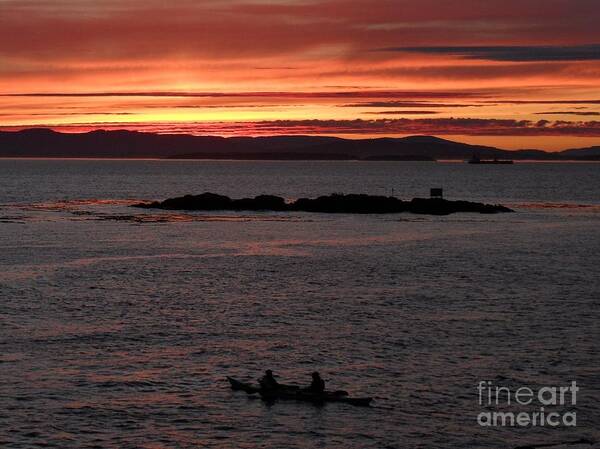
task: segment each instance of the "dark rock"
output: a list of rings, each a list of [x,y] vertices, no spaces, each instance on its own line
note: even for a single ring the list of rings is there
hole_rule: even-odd
[[[328,196],[323,196],[313,199],[301,198],[290,204],[290,210],[302,211],[332,213],[357,213],[361,214],[386,213],[393,213],[402,212],[407,210],[407,203],[404,202],[394,197],[389,197],[360,194],[333,194]]]
[[[199,210],[206,211],[210,210],[257,211],[296,211],[328,213],[379,214],[407,212],[418,214],[445,215],[458,212],[488,213],[514,212],[505,206],[463,201],[452,201],[436,198],[428,199],[416,198],[410,201],[403,201],[394,197],[360,194],[333,194],[312,199],[302,198],[287,204],[283,198],[271,195],[261,195],[254,198],[231,199],[228,197],[207,192],[199,195],[187,195],[182,197],[172,198],[161,202],[143,203],[132,205],[139,208],[174,210]]]
[[[287,210],[287,205],[282,197],[271,195],[260,195],[254,198],[246,198],[235,200],[234,199],[232,205],[235,210],[259,210],[282,211]]]

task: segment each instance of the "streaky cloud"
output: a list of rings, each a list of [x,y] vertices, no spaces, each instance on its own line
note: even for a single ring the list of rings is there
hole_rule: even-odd
[[[339,105],[339,107],[358,108],[386,108],[391,107],[414,108],[420,108],[424,107],[431,108],[455,108],[478,107],[486,106],[483,104],[471,104],[449,103],[438,103],[414,101],[375,101],[373,102],[368,102],[354,103]]]
[[[600,112],[588,111],[546,111],[544,112],[539,112],[535,114],[538,115],[566,115],[587,116],[600,116]]]
[[[56,126],[41,124],[36,125],[71,132],[77,132],[101,129],[121,129],[170,134],[180,133],[197,135],[230,136],[310,135],[339,135],[343,134],[370,135],[407,135],[416,134],[439,135],[496,136],[563,136],[600,137],[600,121],[567,121],[563,120],[551,121],[543,119],[539,121],[507,119],[481,118],[380,118],[382,119],[326,120],[279,120],[224,122],[195,122],[175,123],[171,122],[141,123],[112,123],[108,122],[84,123]],[[7,130],[30,128],[30,126],[20,126],[0,127]]]
[[[111,97],[161,97],[184,98],[193,97],[206,98],[236,98],[240,97],[269,98],[386,98],[476,98],[486,97],[490,94],[482,91],[449,90],[445,91],[387,90],[355,90],[353,91],[269,91],[229,92],[201,92],[167,91],[128,91],[84,92],[44,92],[0,93],[0,97],[72,97],[76,98]]]
[[[385,111],[365,112],[365,114],[378,115],[432,115],[439,114],[439,111],[417,110],[391,110],[389,111]]]
[[[564,61],[593,61],[600,60],[600,44],[587,44],[585,45],[559,46],[438,46],[408,47],[390,47],[378,49],[376,51],[393,52],[400,52],[458,56],[463,58],[496,61],[525,62]]]
[[[495,101],[482,100],[481,102],[486,104],[490,103],[497,104],[545,104],[543,105],[560,104],[564,105],[571,104],[600,104],[600,100],[493,100]]]

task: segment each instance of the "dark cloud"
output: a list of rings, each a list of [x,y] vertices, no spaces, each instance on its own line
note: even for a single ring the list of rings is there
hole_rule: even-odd
[[[138,106],[141,109],[256,109],[300,107],[305,105],[299,104],[271,104],[267,103],[261,104],[228,104],[223,104],[158,104],[142,104]]]
[[[483,103],[506,104],[564,104],[562,105],[571,104],[600,104],[600,100],[499,100],[489,101],[485,100],[481,102]]]
[[[586,45],[560,46],[434,46],[412,47],[390,47],[379,49],[379,51],[419,53],[438,55],[450,55],[463,57],[469,59],[475,59],[499,61],[522,62],[551,61],[591,61],[600,60],[600,44],[588,44]]]
[[[390,111],[365,112],[365,114],[380,115],[431,115],[437,114],[441,113],[437,111],[417,110],[392,110]]]
[[[357,90],[355,91],[323,91],[301,92],[284,91],[230,92],[180,92],[176,91],[118,92],[39,92],[17,93],[2,93],[0,97],[72,97],[76,98],[95,97],[160,97],[183,98],[191,97],[216,98],[237,98],[241,97],[258,98],[297,98],[301,99],[310,98],[413,98],[430,98],[434,99],[449,98],[480,98],[489,96],[487,92],[469,91],[407,91],[385,90]]]
[[[424,107],[431,108],[452,108],[475,107],[481,107],[486,105],[480,104],[470,104],[448,103],[436,103],[413,101],[375,101],[373,102],[367,102],[339,105],[339,107],[375,108],[399,107],[406,108],[413,108],[411,107],[420,108]]]
[[[288,133],[306,132],[311,133],[364,134],[414,134],[496,136],[548,136],[557,135],[586,136],[595,137],[600,136],[600,121],[577,122],[567,121],[554,121],[542,120],[538,121],[503,119],[457,118],[404,119],[350,120],[289,120],[262,122],[255,122],[256,130],[281,133],[283,129]]]
[[[362,135],[405,135],[416,134],[439,135],[500,136],[563,136],[600,137],[600,121],[557,121],[541,120],[537,121],[504,119],[460,118],[410,118],[382,119],[369,120],[286,120],[243,122],[206,122],[184,123],[112,123],[76,124],[65,126],[53,126],[58,130],[127,129],[161,133],[182,133],[200,135],[243,136],[286,135],[306,134],[311,135],[351,134]],[[11,125],[10,129],[19,128]]]
[[[539,112],[535,114],[538,115],[567,115],[588,116],[600,116],[600,112],[584,111],[547,111],[545,112]]]
[[[66,117],[71,116],[93,116],[102,115],[117,116],[136,115],[135,113],[129,112],[108,112],[50,112],[38,113],[34,112],[18,113],[0,113],[0,116],[6,117],[23,116],[30,116],[53,117],[62,116]]]

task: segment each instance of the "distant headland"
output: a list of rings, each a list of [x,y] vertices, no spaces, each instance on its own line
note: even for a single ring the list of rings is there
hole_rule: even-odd
[[[153,158],[176,159],[226,159],[249,160],[353,160],[376,161],[386,160],[399,161],[467,160],[476,154],[483,159],[546,160],[600,160],[600,146],[551,153],[539,150],[505,150],[487,146],[471,145],[431,136],[412,136],[400,138],[345,139],[336,137],[299,135],[258,137],[235,137],[201,136],[182,134],[161,134],[123,130],[99,130],[82,133],[63,133],[44,128],[32,128],[18,131],[0,131],[0,157],[77,158]]]
[[[514,211],[504,206],[465,201],[451,201],[440,198],[415,198],[410,201],[404,201],[392,196],[381,196],[361,194],[334,194],[326,196],[321,196],[313,199],[301,198],[291,202],[286,202],[282,197],[271,195],[260,195],[253,198],[232,199],[226,196],[208,192],[198,195],[189,195],[148,203],[137,203],[133,207],[152,209],[200,211],[253,211],[302,212],[367,214],[382,214],[408,212],[417,214],[446,215],[459,212],[469,212],[489,214]]]

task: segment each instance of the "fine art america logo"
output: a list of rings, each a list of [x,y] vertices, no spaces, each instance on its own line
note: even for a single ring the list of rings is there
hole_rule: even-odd
[[[538,389],[534,389],[524,386],[517,388],[493,385],[491,381],[480,381],[478,387],[479,405],[489,410],[478,413],[477,421],[480,426],[549,426],[553,427],[562,426],[575,427],[577,418],[576,412],[568,409],[576,405],[578,388],[575,380],[568,386],[545,386]],[[520,409],[516,411],[510,410],[515,408]],[[526,412],[523,408],[527,408]]]

